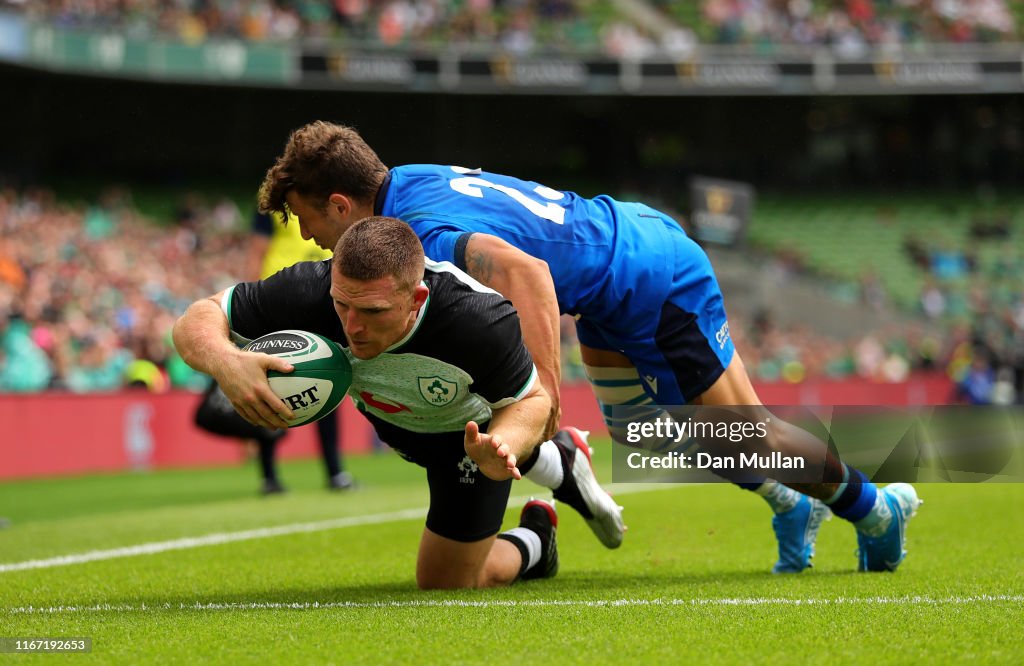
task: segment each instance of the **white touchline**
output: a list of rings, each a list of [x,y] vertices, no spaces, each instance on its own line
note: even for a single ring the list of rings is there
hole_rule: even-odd
[[[187,537],[167,541],[153,542],[111,549],[90,551],[47,558],[0,564],[0,573],[65,566],[96,561],[155,554],[176,550],[182,550],[241,541],[268,538],[300,533],[306,533],[424,518],[428,509],[420,507],[391,512],[302,523],[296,523],[232,532],[214,533],[196,537]],[[615,488],[615,495],[621,495],[673,488],[667,484],[661,487]],[[509,506],[526,502],[530,496],[509,498]]]
[[[93,605],[27,606],[0,609],[0,613],[11,614],[189,611],[307,610],[452,607],[458,608],[560,607],[701,606],[823,606],[846,605],[909,605],[928,606],[997,603],[1024,604],[1024,595],[982,595],[935,597],[918,596],[886,597],[791,598],[777,597],[703,598],[680,599],[672,598],[637,599],[633,598],[578,600],[561,599],[493,600],[402,600],[371,602],[209,602],[145,604],[97,604]]]

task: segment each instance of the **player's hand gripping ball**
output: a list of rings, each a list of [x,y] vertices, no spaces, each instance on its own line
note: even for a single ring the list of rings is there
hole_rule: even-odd
[[[273,355],[288,361],[295,369],[290,373],[283,373],[272,370],[268,372],[268,381],[272,390],[296,415],[289,423],[290,428],[314,422],[330,414],[339,406],[352,382],[351,367],[341,347],[334,342],[320,335],[300,330],[282,330],[262,336],[246,345],[243,350]]]

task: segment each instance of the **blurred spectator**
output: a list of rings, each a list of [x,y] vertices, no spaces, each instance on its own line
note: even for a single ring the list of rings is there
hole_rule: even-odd
[[[618,58],[631,59],[640,59],[656,55],[657,49],[656,44],[634,25],[623,21],[615,21],[605,27],[602,36],[604,50],[607,54]]]
[[[133,359],[130,351],[116,345],[116,341],[107,336],[102,340],[97,340],[91,337],[84,337],[78,341],[74,364],[67,370],[66,383],[67,387],[75,392],[114,391],[125,385],[125,372]]]
[[[946,308],[946,298],[936,282],[933,278],[927,277],[921,291],[920,300],[920,306],[923,313],[930,319],[935,320],[939,319],[945,314]]]
[[[997,371],[990,398],[992,404],[996,405],[1005,406],[1012,405],[1015,401],[1017,390],[1014,384],[1014,372],[1012,368],[1004,367]]]
[[[905,237],[903,241],[903,250],[912,264],[921,269],[925,270],[929,269],[930,261],[928,249],[926,242],[919,236],[915,234],[910,234]]]
[[[995,385],[996,374],[986,357],[978,355],[973,360],[966,374],[957,386],[957,397],[969,404],[978,405],[992,404],[992,396]]]
[[[884,310],[887,306],[887,294],[876,269],[867,269],[862,274],[860,280],[860,292],[862,302],[871,309],[878,311]]]
[[[239,276],[227,272],[244,268],[245,251],[240,231],[228,229],[233,212],[223,201],[210,210],[194,195],[178,215],[182,225],[169,232],[147,221],[136,211],[126,190],[110,187],[91,205],[58,203],[50,190],[0,191],[0,342],[5,354],[0,369],[0,391],[36,391],[48,388],[65,388],[76,391],[113,390],[140,378],[141,360],[166,373],[175,356],[167,335],[177,315],[192,301],[234,283]],[[150,372],[142,383],[159,390],[169,379],[174,385],[196,387],[195,375],[176,367],[174,374],[159,381]]]
[[[46,388],[52,375],[51,365],[45,355],[32,341],[28,325],[21,319],[7,320],[0,316],[0,392],[34,392]]]
[[[930,256],[930,268],[933,275],[940,280],[945,281],[956,280],[966,276],[969,271],[969,264],[965,252],[950,241],[946,240],[932,250]]]
[[[135,359],[128,364],[124,372],[124,384],[129,387],[135,387],[144,389],[154,393],[163,393],[169,388],[168,378],[157,364],[145,359]]]
[[[868,335],[861,339],[855,347],[855,355],[857,372],[862,378],[871,379],[879,376],[882,365],[886,357],[885,348],[875,335]]]

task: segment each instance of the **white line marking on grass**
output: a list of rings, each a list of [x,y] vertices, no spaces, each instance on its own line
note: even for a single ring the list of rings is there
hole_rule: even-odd
[[[1024,595],[985,595],[939,597],[914,596],[894,597],[845,597],[816,599],[812,598],[798,599],[765,597],[741,598],[649,599],[562,600],[403,600],[371,602],[209,602],[146,604],[102,604],[83,606],[28,606],[0,609],[0,613],[23,614],[184,611],[227,611],[365,609],[440,608],[579,607],[590,608],[639,606],[643,607],[714,606],[807,606],[874,605],[929,606],[1008,603],[1013,604],[1024,604]]]
[[[428,513],[426,507],[422,507],[391,512],[302,523],[296,523],[232,532],[214,533],[197,537],[187,537],[167,541],[153,542],[105,550],[96,550],[47,558],[0,564],[0,573],[66,566],[96,561],[155,554],[242,541],[275,537],[300,533],[309,533],[365,525],[370,525],[422,518]],[[621,495],[667,489],[671,487],[645,487],[617,488],[615,494]],[[509,498],[509,506],[528,501],[530,496]]]
[[[425,508],[417,508],[386,513],[357,516],[306,523],[298,523],[233,532],[214,533],[198,537],[187,537],[168,541],[154,542],[106,550],[97,550],[42,559],[0,564],[0,573],[6,572],[57,567],[96,561],[153,554],[249,540],[267,538],[300,533],[316,532],[362,525],[378,524],[418,518],[425,516],[427,512]]]

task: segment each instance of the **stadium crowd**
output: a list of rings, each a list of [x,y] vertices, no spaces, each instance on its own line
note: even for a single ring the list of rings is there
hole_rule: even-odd
[[[466,44],[491,45],[496,43],[513,52],[531,51],[539,42],[547,47],[589,45],[597,39],[596,25],[602,20],[582,9],[586,5],[575,0],[468,0],[464,2],[442,2],[438,0],[337,0],[328,3],[305,0],[155,0],[151,1],[93,0],[51,0],[35,3],[5,0],[3,4],[20,7],[31,17],[58,27],[112,30],[137,38],[168,37],[195,45],[209,38],[234,38],[254,41],[324,40],[355,41],[386,46]]]
[[[63,389],[80,392],[112,390],[135,384],[159,391],[171,386],[201,389],[205,381],[180,361],[170,343],[168,333],[175,319],[191,301],[237,282],[245,268],[247,226],[237,206],[226,198],[210,203],[195,195],[183,196],[172,223],[162,227],[138,213],[128,190],[114,187],[90,204],[66,204],[47,189],[0,190],[0,393]],[[939,250],[925,252],[931,277],[921,297],[922,325],[895,327],[846,340],[827,337],[806,326],[781,326],[767,312],[730,312],[731,332],[755,380],[797,383],[813,379],[857,377],[876,382],[901,382],[915,371],[945,370],[964,388],[963,399],[980,402],[1024,395],[1018,386],[1024,371],[1024,299],[1015,285],[1024,283],[1024,255],[1009,246],[998,260],[971,272],[969,260],[961,265],[975,280],[961,299],[962,275],[950,276],[940,267],[959,262],[941,258]],[[562,318],[564,381],[585,380],[571,317]]]
[[[112,187],[92,205],[61,204],[46,188],[19,192],[10,188],[0,191],[0,391],[15,392],[63,389],[79,392],[111,390],[135,383],[159,391],[173,385],[200,388],[204,381],[178,359],[169,343],[169,331],[175,319],[191,301],[235,282],[231,268],[244,266],[245,248],[236,231],[223,228],[226,219],[223,206],[213,207],[194,216],[183,216],[175,228],[162,228],[139,215],[127,190]]]
[[[168,37],[194,45],[210,38],[233,38],[256,41],[325,40],[394,46],[500,46],[513,54],[543,50],[568,51],[599,48],[614,56],[685,55],[699,43],[750,44],[765,48],[781,45],[830,45],[839,55],[858,56],[870,45],[909,46],[925,43],[1005,42],[1021,36],[1008,0],[704,0],[698,3],[662,0],[631,3],[586,2],[573,0],[345,0],[324,3],[307,0],[49,0],[42,2],[0,0],[0,6],[19,8],[33,18],[58,27],[111,30],[137,38]]]
[[[1007,217],[991,224],[989,220],[978,220],[971,226],[969,239],[963,245],[941,236],[928,240],[910,236],[903,245],[907,257],[926,277],[920,293],[919,310],[926,319],[950,329],[957,345],[950,351],[949,374],[958,384],[962,399],[975,403],[1024,401],[1024,252],[1012,241],[1008,221]],[[979,247],[992,244],[1000,246],[981,259]]]
[[[721,44],[748,43],[764,46],[783,44],[813,45],[826,44],[833,46],[840,55],[860,56],[868,45],[905,46],[927,43],[971,43],[1009,40],[1019,36],[1014,17],[1006,0],[849,0],[830,2],[807,0],[705,0],[702,4],[702,15],[710,39]],[[661,4],[666,7],[675,4],[664,0]]]

